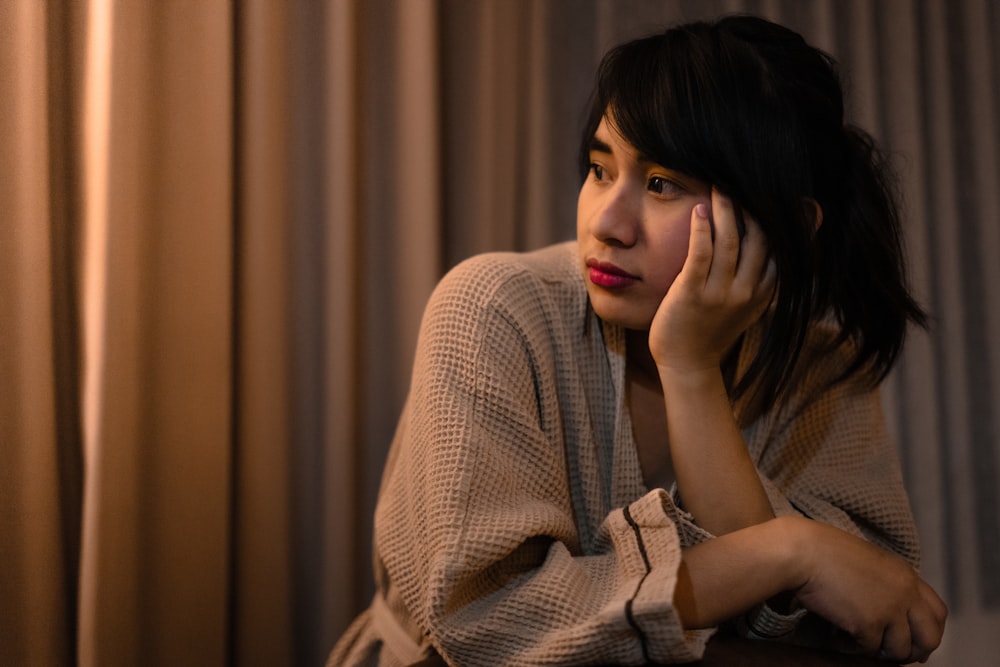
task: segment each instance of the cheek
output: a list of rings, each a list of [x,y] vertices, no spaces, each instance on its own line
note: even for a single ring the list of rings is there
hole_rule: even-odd
[[[690,232],[690,222],[686,222],[679,224],[671,225],[669,229],[651,240],[651,249],[655,257],[652,276],[652,281],[660,291],[665,294],[681,270],[686,259]]]
[[[576,213],[576,229],[578,238],[582,238],[584,234],[592,207],[592,198],[587,191],[587,184],[585,183],[581,188],[578,194]]]

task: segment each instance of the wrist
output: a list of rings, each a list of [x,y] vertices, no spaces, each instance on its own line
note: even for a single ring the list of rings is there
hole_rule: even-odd
[[[721,365],[716,364],[678,366],[658,364],[657,369],[661,384],[666,392],[667,387],[674,387],[687,391],[710,388],[714,389],[720,386],[724,387]]]
[[[769,523],[776,533],[774,538],[778,544],[782,545],[779,556],[783,573],[783,590],[794,592],[806,584],[811,576],[811,569],[816,537],[814,533],[815,524],[811,519],[795,516],[784,516],[773,519]]]

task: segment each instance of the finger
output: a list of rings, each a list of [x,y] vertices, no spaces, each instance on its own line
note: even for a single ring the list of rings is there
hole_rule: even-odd
[[[774,258],[769,258],[764,267],[759,282],[762,292],[773,296],[777,283],[777,267]]]
[[[737,280],[747,280],[755,284],[761,280],[768,266],[769,252],[766,238],[756,220],[750,216],[744,216],[745,232],[741,240],[737,270]]]
[[[737,215],[731,200],[713,187],[711,196],[712,202],[712,221],[714,225],[715,237],[712,269],[712,273],[727,281],[731,281],[737,266],[740,254],[740,236],[737,221]]]
[[[777,276],[777,271],[775,263],[773,259],[769,259],[766,263],[755,289],[753,297],[756,305],[753,315],[754,322],[760,318],[768,309],[773,301],[776,292]]]
[[[677,281],[688,282],[699,286],[703,286],[707,278],[713,262],[713,248],[711,224],[708,209],[705,204],[698,204],[692,209],[688,253]]]
[[[909,623],[905,621],[890,624],[885,630],[879,647],[878,658],[898,661],[907,659],[912,653],[911,635]]]
[[[830,645],[835,651],[847,654],[854,655],[863,655],[872,656],[876,655],[879,649],[881,639],[880,635],[873,634],[869,635],[855,635],[843,630],[838,630],[831,636]]]
[[[882,635],[874,634],[868,634],[864,635],[855,636],[856,652],[868,656],[878,656],[881,648]]]
[[[929,584],[921,580],[919,589],[921,596],[930,608],[934,616],[943,627],[948,615],[948,608],[945,602]]]
[[[885,632],[885,627],[878,621],[864,623],[850,630],[842,629],[835,635],[833,647],[844,653],[864,655],[871,657],[878,656]]]
[[[907,617],[910,628],[913,660],[924,660],[939,646],[943,636],[944,626],[947,609],[943,602],[930,587],[921,581],[920,594],[922,604],[918,603],[909,610]]]
[[[741,243],[740,255],[734,285],[748,288],[751,308],[751,315],[754,321],[764,314],[773,300],[777,278],[776,262],[769,255],[766,239],[758,223],[750,216],[744,216],[745,231]]]

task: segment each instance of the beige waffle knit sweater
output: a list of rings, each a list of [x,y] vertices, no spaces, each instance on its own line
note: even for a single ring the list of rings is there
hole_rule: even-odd
[[[645,488],[624,397],[625,365],[623,331],[600,321],[590,309],[573,242],[526,254],[498,253],[474,257],[455,268],[440,282],[425,311],[410,392],[387,462],[375,518],[376,601],[341,638],[330,657],[329,665],[399,665],[418,660],[433,648],[451,664],[462,666],[628,664],[686,662],[700,657],[711,631],[684,631],[671,601],[683,547],[711,538],[680,506],[675,490]],[[768,411],[743,431],[777,515],[798,513],[842,527],[917,562],[917,540],[895,452],[884,430],[878,394],[846,383],[822,389],[843,367],[838,355],[810,358],[794,400]],[[755,342],[753,330],[746,337],[739,366],[747,364]]]

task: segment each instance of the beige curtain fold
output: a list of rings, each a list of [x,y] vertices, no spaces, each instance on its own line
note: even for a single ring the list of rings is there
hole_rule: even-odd
[[[886,402],[924,542],[924,571],[953,607],[945,643],[931,664],[988,664],[1000,647],[1000,444],[1000,274],[1000,126],[1000,8],[988,0],[672,0],[333,0],[313,3],[84,0],[0,0],[0,664],[317,664],[371,594],[371,518],[383,462],[406,392],[421,310],[442,272],[474,252],[532,248],[575,235],[577,132],[594,67],[607,46],[676,21],[749,10],[785,22],[840,58],[851,84],[851,115],[882,138],[900,160],[914,288],[935,317],[932,331],[914,335],[886,387]]]
[[[57,400],[53,288],[59,284],[57,250],[53,248],[49,222],[53,216],[49,162],[52,139],[45,112],[51,93],[48,89],[47,15],[42,6],[25,2],[0,6],[0,118],[0,174],[0,250],[0,480],[0,647],[0,656],[5,663],[64,664],[72,650],[72,616],[65,606],[75,585],[66,569],[64,558],[74,537],[63,532],[65,517],[60,490],[60,466],[56,406]]]
[[[230,527],[232,314],[231,49],[228,7],[221,3],[115,3],[97,0],[89,3],[83,123],[85,129],[81,173],[85,188],[80,224],[83,376],[84,483],[78,653],[81,664],[221,662],[226,658],[227,601]]]
[[[320,552],[331,559],[317,588],[322,597],[321,621],[325,630],[319,635],[329,642],[334,628],[347,628],[354,610],[361,606],[368,591],[357,573],[366,571],[364,543],[360,537],[364,519],[359,501],[363,490],[358,470],[364,454],[351,444],[361,442],[360,398],[354,388],[359,367],[357,353],[364,340],[356,327],[343,325],[347,322],[358,322],[361,306],[356,276],[361,263],[357,253],[361,230],[349,221],[358,220],[361,208],[361,175],[356,167],[361,161],[361,143],[357,131],[362,118],[358,97],[361,83],[357,40],[358,10],[353,2],[335,2],[324,25],[329,34],[327,68],[323,81],[329,91],[327,102],[329,129],[323,147],[328,157],[324,172],[324,187],[329,193],[329,220],[344,222],[328,225],[323,252],[332,259],[325,266],[327,289],[322,324],[328,348],[321,368],[332,384],[322,422],[325,433],[325,456],[321,472],[327,482],[323,487],[323,517],[319,525]]]
[[[232,514],[233,657],[236,663],[290,664],[292,660],[292,512],[290,492],[294,482],[291,457],[293,405],[291,368],[292,327],[289,297],[292,286],[292,191],[295,178],[292,127],[288,121],[294,100],[289,80],[294,36],[288,9],[283,3],[251,2],[239,4],[233,19],[237,37],[235,164],[236,173],[235,312],[238,336],[235,342],[234,423],[236,430],[232,454],[235,473]]]

